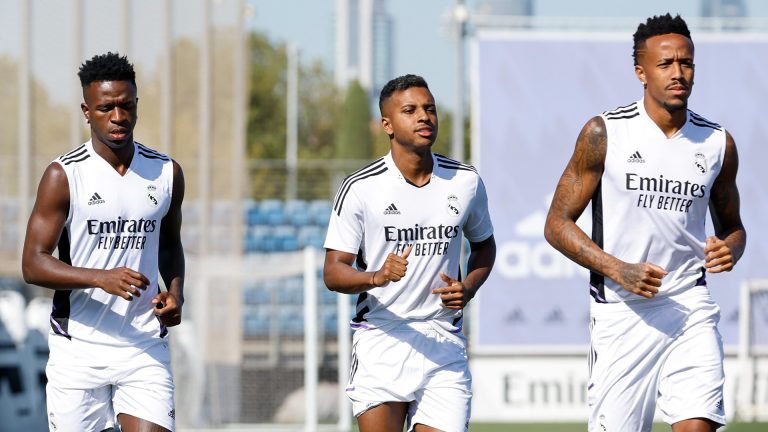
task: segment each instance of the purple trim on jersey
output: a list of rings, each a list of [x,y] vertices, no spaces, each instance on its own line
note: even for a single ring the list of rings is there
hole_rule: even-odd
[[[57,290],[54,294],[52,305],[52,311],[50,315],[51,328],[55,333],[71,339],[71,336],[68,332],[68,323],[70,315],[70,298],[72,291],[70,290]]]
[[[707,285],[706,278],[706,271],[704,267],[703,266],[701,270],[702,274],[699,279],[698,278],[694,286],[705,286]]]
[[[590,288],[592,296],[599,303],[606,303],[608,302],[604,298],[600,296],[600,291],[599,289],[595,287],[590,285]]]
[[[355,322],[351,322],[350,325],[351,328],[356,330],[359,329],[372,329],[376,327],[374,327],[366,324]]]
[[[53,331],[58,334],[66,337],[71,340],[71,335],[70,335],[65,331],[57,320],[52,316],[51,315],[50,320]]]
[[[452,325],[457,328],[454,329],[456,330],[450,330],[450,333],[457,334],[462,332],[463,326],[463,315],[460,316],[453,320]]]

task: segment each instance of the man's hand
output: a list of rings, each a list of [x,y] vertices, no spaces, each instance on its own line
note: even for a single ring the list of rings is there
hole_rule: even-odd
[[[158,293],[152,301],[155,306],[155,314],[159,319],[161,323],[168,327],[179,325],[181,321],[182,305],[174,295],[166,291]]]
[[[730,248],[724,240],[722,240],[715,236],[709,236],[706,240],[704,251],[705,255],[705,267],[709,273],[714,273],[727,272],[732,270],[735,264],[734,257]]]
[[[371,279],[372,286],[381,287],[386,285],[391,281],[396,282],[402,279],[406,274],[408,261],[406,260],[411,252],[413,246],[410,245],[404,249],[402,256],[392,253],[388,255],[384,264],[379,270],[375,271]]]
[[[618,282],[624,289],[635,294],[651,299],[657,294],[662,283],[662,278],[668,274],[666,270],[652,263],[639,263],[635,264],[625,264],[620,271]]]
[[[95,285],[110,294],[118,296],[130,301],[135,297],[139,297],[146,288],[149,283],[148,278],[142,274],[127,267],[121,267],[100,272],[96,280]]]
[[[473,296],[462,282],[448,276],[442,272],[440,274],[441,279],[447,284],[447,286],[438,288],[432,290],[432,294],[439,294],[442,302],[446,308],[458,310],[462,309],[466,306]]]

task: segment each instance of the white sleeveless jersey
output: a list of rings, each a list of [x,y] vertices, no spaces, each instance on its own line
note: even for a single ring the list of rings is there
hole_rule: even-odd
[[[407,274],[402,280],[359,294],[353,328],[385,327],[407,320],[438,320],[449,330],[458,331],[461,327],[462,312],[445,308],[437,295],[431,293],[432,289],[445,286],[439,275],[441,271],[458,280],[462,232],[469,241],[478,242],[491,237],[493,230],[487,205],[487,195],[482,181],[474,168],[440,155],[433,154],[434,169],[430,183],[418,188],[402,176],[389,153],[366,167],[348,176],[341,185],[335,199],[324,248],[357,254],[357,266],[362,270],[376,270],[382,267],[388,254],[393,252],[401,255],[408,245],[414,245],[408,259]]]
[[[658,296],[669,296],[681,293],[697,285],[705,285],[704,259],[705,223],[711,188],[721,169],[725,150],[725,133],[723,128],[688,110],[686,124],[673,136],[668,138],[647,114],[641,101],[602,114],[607,133],[607,148],[604,173],[592,202],[593,220],[593,240],[606,252],[628,263],[650,262],[664,268],[668,273],[663,279]],[[643,298],[625,290],[611,279],[591,273],[591,293],[597,303],[639,300]]]
[[[110,269],[124,266],[140,272],[150,280],[149,284],[141,296],[129,301],[98,288],[91,288],[55,291],[51,318],[52,332],[49,338],[51,364],[105,365],[129,358],[156,344],[162,343],[167,332],[156,317],[151,299],[159,292],[158,279],[158,254],[161,220],[169,209],[172,194],[173,168],[170,158],[138,143],[134,143],[134,154],[128,171],[122,176],[106,161],[95,152],[90,141],[55,160],[65,171],[69,185],[70,209],[59,246],[59,258],[76,267]]]

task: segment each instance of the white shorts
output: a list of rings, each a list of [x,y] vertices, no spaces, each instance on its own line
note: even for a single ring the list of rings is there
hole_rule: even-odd
[[[724,410],[723,391],[724,378],[722,341],[717,326],[719,319],[719,308],[705,290],[704,294],[678,296],[673,299],[655,299],[632,304],[592,304],[590,375],[588,387],[588,400],[590,407],[589,432],[651,431],[653,418],[657,405],[667,423],[671,424],[691,418],[706,418],[722,425],[726,423]]]
[[[49,363],[46,369],[48,380],[46,391],[49,428],[50,432],[99,432],[116,425],[117,414],[127,414],[159,425],[171,431],[175,429],[174,388],[169,362],[165,359],[168,355],[157,351],[163,350],[167,353],[167,347],[163,344],[150,349],[157,352],[157,356],[153,357],[150,352],[144,352],[128,364],[123,363],[104,367],[61,365],[53,365]]]
[[[351,373],[346,392],[351,401],[354,415],[359,416],[368,410],[386,402],[408,402],[407,428],[411,432],[416,424],[422,424],[448,432],[464,432],[468,430],[471,396],[471,375],[469,371],[465,340],[462,335],[450,334],[423,321],[400,326],[386,332],[379,329],[361,329],[354,332]]]

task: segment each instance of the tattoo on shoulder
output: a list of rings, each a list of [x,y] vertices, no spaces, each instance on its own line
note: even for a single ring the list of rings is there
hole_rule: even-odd
[[[607,150],[607,135],[603,119],[599,117],[595,117],[587,123],[585,134],[585,140],[587,156],[588,160],[595,162],[604,162],[605,155]]]

